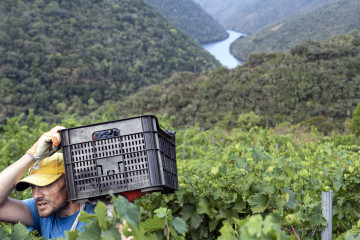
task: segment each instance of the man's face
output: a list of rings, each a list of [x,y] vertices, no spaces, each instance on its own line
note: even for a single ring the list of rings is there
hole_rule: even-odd
[[[41,187],[32,185],[32,193],[35,200],[36,204],[40,217],[47,217],[53,214],[58,214],[56,215],[61,216],[61,212],[70,204],[67,200],[67,193],[66,184],[64,175],[54,182],[46,186]]]

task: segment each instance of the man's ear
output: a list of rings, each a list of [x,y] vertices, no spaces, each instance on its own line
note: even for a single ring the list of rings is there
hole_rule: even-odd
[[[66,182],[66,179],[64,174],[60,176],[59,179],[60,180]]]

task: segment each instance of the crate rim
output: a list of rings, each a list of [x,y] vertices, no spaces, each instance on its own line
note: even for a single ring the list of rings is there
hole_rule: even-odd
[[[163,133],[164,131],[160,128],[158,120],[156,116],[154,115],[149,114],[147,115],[142,115],[138,116],[130,117],[114,120],[103,122],[96,123],[90,124],[74,127],[67,128],[63,129],[60,130],[60,132],[67,130],[75,129],[80,128],[95,126],[100,125],[106,123],[111,123],[125,120],[129,120],[138,118],[143,117],[154,117],[156,121],[156,124],[159,130],[160,129]]]

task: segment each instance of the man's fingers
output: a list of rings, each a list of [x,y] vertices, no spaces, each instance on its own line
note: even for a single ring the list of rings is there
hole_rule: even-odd
[[[33,146],[32,148],[28,150],[29,154],[33,155],[32,156],[35,154],[38,144],[38,140]]]
[[[34,159],[38,159],[40,160],[51,155],[52,153],[56,151],[60,148],[61,138],[59,131],[63,129],[65,129],[65,127],[61,126],[55,126],[49,131],[43,134],[33,146],[28,150],[28,154],[34,158]]]
[[[42,136],[46,137],[46,142],[50,143],[52,142],[54,146],[59,146],[60,138],[60,134],[56,132],[56,133],[49,132],[47,133],[46,133]]]
[[[65,127],[61,126],[56,126],[49,131],[50,132],[58,132],[63,129],[65,129]]]
[[[50,130],[49,132],[50,134],[48,135],[52,138],[53,144],[54,146],[58,147],[61,141],[60,130],[61,130],[66,128],[62,126],[56,126]]]
[[[59,133],[58,136],[54,136],[54,135],[51,136],[53,143],[53,145],[57,147],[58,145],[59,147],[60,135]]]

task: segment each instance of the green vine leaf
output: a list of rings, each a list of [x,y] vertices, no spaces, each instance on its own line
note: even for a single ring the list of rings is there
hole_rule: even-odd
[[[108,226],[108,220],[107,207],[104,202],[98,201],[97,205],[96,206],[94,211],[97,217],[97,219],[99,223],[99,225],[102,230],[106,230]]]
[[[165,223],[163,218],[159,218],[156,214],[154,217],[155,218],[147,219],[142,225],[143,227],[146,232],[152,232],[163,229],[165,224]]]
[[[116,228],[116,223],[113,223],[113,224],[107,227],[106,231],[103,231],[102,239],[107,240],[116,240],[121,239],[121,236],[117,227]]]
[[[267,207],[269,203],[269,199],[268,195],[260,194],[259,193],[252,196],[248,199],[248,203],[250,204],[252,212],[255,213],[260,213],[264,212]]]
[[[187,232],[187,228],[186,224],[184,220],[178,217],[175,217],[174,222],[173,220],[173,225],[176,231],[181,234],[185,234]]]
[[[112,201],[113,201],[115,210],[120,218],[123,219],[131,225],[134,226],[138,227],[138,222],[140,221],[139,216],[139,210],[137,206],[135,204],[129,203],[127,199],[121,196],[116,197],[118,198],[114,198],[113,196]]]
[[[14,225],[13,230],[11,234],[11,239],[16,240],[14,239],[19,239],[28,240],[32,239],[32,237],[29,233],[28,229],[22,224],[20,223],[18,223]]]
[[[92,221],[92,222],[85,225],[83,227],[85,231],[81,232],[79,232],[78,236],[78,240],[97,240],[101,239],[101,234],[102,232],[97,219],[96,219]]]

